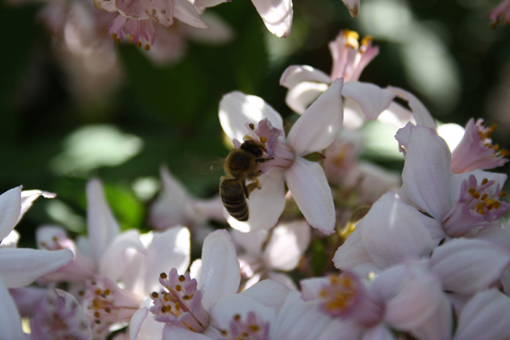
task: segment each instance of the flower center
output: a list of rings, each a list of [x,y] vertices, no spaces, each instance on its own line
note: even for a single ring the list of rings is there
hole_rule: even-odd
[[[125,33],[129,38],[129,44],[135,44],[139,48],[143,46],[146,51],[149,51],[155,40],[155,29],[152,20],[138,20],[126,17],[120,14],[112,21],[112,22],[109,26],[109,33],[117,44],[123,39]]]
[[[229,326],[229,330],[220,330],[220,332],[222,339],[233,340],[269,340],[269,322],[267,322],[258,317],[257,314],[252,311],[247,313],[247,317],[243,322],[241,315],[237,314],[233,316]]]
[[[354,283],[353,278],[348,275],[343,274],[339,277],[333,276],[329,277],[329,284],[324,286],[319,292],[318,298],[323,302],[322,307],[327,313],[333,316],[340,316],[346,311],[353,302],[356,296],[357,290],[356,284]]]

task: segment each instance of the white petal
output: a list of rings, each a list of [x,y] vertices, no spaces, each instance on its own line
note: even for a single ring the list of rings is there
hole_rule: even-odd
[[[275,226],[283,211],[285,206],[285,197],[283,171],[275,168],[270,170],[266,173],[258,177],[261,189],[253,191],[247,200],[249,211],[249,219],[245,222],[240,222],[229,215],[228,222],[232,228],[236,229],[243,232],[247,232],[261,230],[267,230]]]
[[[366,250],[360,237],[358,230],[354,230],[348,237],[343,244],[339,247],[334,256],[333,261],[336,268],[343,270],[352,269],[357,266],[364,263],[369,263],[374,262]]]
[[[98,263],[103,253],[114,238],[119,234],[120,228],[111,211],[105,199],[101,182],[96,179],[94,179],[88,182],[86,190],[88,207],[87,212],[87,224],[89,240],[90,240],[91,254],[92,258]]]
[[[435,131],[424,127],[408,124],[405,128],[401,129],[397,132],[396,138],[407,151],[406,158],[402,175],[403,181],[402,189],[406,195],[415,205],[435,218],[441,220],[450,209],[449,196],[449,189],[451,154],[444,140],[437,135]]]
[[[174,17],[187,24],[194,27],[203,28],[210,28],[205,22],[203,22],[196,8],[187,0],[173,0],[174,6],[174,14],[173,12]]]
[[[414,117],[416,121],[417,125],[428,127],[435,130],[436,128],[436,124],[430,113],[419,99],[411,93],[400,88],[388,86],[387,88],[395,93],[399,97],[407,101],[409,106],[413,112]]]
[[[35,200],[39,197],[42,196],[46,198],[55,198],[56,194],[39,190],[26,190],[21,192],[21,208],[20,215],[18,221],[19,223],[19,221],[32,205]]]
[[[293,17],[292,0],[251,0],[269,31],[279,37],[286,37],[291,33],[292,19]]]
[[[395,338],[389,330],[382,324],[379,324],[373,327],[372,327],[365,331],[363,338],[363,340],[394,340]]]
[[[21,340],[28,339],[28,336],[23,333],[21,319],[18,313],[18,311],[14,302],[5,286],[0,281],[0,321],[1,337],[6,340],[11,339]]]
[[[296,122],[292,128],[288,136],[288,143],[294,150],[297,155],[305,155],[309,153],[322,150],[326,148],[335,140],[342,125],[343,119],[343,107],[342,96],[343,78],[338,78],[330,86],[305,112]]]
[[[174,227],[162,233],[155,233],[154,238],[147,250],[145,281],[145,292],[157,291],[159,286],[159,277],[160,273],[169,273],[172,268],[176,268],[179,274],[184,274],[190,263],[190,231],[185,227]]]
[[[430,253],[436,245],[422,220],[426,218],[424,215],[414,208],[404,203],[397,197],[395,193],[389,192],[382,196],[371,208],[367,215],[360,221],[356,227],[366,250],[372,259],[379,267],[384,268],[395,265],[410,259],[418,259],[422,257],[428,257]]]
[[[38,278],[44,275],[52,272],[73,260],[73,254],[70,250],[66,249],[54,251],[27,249],[20,249],[2,248],[0,251],[0,278],[7,288],[15,288],[25,286],[31,283]]]
[[[310,242],[310,226],[304,221],[299,221],[291,223],[280,224],[274,229],[270,240],[265,249],[263,258],[267,269],[277,269],[285,271],[293,270],[298,264],[305,250],[307,249]]]
[[[266,241],[268,237],[268,231],[266,230],[255,231],[246,233],[241,232],[237,230],[232,230],[231,233],[232,238],[235,244],[241,247],[247,254],[258,257],[262,254],[262,246]]]
[[[217,230],[209,235],[204,242],[202,252],[202,263],[198,288],[203,292],[202,304],[207,311],[219,299],[236,293],[239,287],[240,281],[240,269],[234,246],[228,233],[224,230]]]
[[[277,315],[279,313],[286,299],[287,295],[290,291],[286,286],[278,282],[270,280],[264,280],[259,282],[241,293],[243,295],[249,296],[265,306],[273,309]]]
[[[147,308],[140,308],[135,312],[131,318],[129,326],[129,339],[131,340],[135,340],[137,337],[140,331],[142,325],[149,313],[149,309]]]
[[[165,324],[154,319],[154,315],[148,312],[148,315],[143,321],[139,329],[138,335],[133,332],[133,336],[130,331],[130,339],[143,340],[147,340],[162,339],[163,331]]]
[[[249,132],[247,124],[251,123],[256,125],[266,117],[274,127],[283,131],[283,122],[281,116],[261,98],[235,91],[228,94],[223,97],[220,103],[219,116],[221,125],[224,131],[231,140],[235,139],[242,141],[244,136]]]
[[[205,335],[186,329],[167,324],[164,328],[162,340],[174,340],[178,339],[195,340],[211,340],[211,338]]]
[[[510,327],[507,326],[510,324],[510,299],[495,289],[491,289],[477,294],[466,304],[460,316],[458,328],[454,340],[476,340],[480,339],[505,340],[510,338]]]
[[[333,201],[332,193],[323,170],[320,165],[298,157],[289,169],[284,173],[285,179],[295,201],[309,224],[327,235],[333,234],[336,221],[336,214]]]
[[[324,83],[329,84],[332,80],[328,75],[321,71],[310,66],[306,65],[292,65],[287,68],[282,75],[280,79],[280,85],[290,89],[302,82],[307,82]]]
[[[322,83],[303,81],[290,89],[287,93],[285,100],[286,104],[296,113],[303,114],[312,103],[323,93],[328,89],[329,85],[328,83]]]
[[[201,259],[197,259],[191,264],[190,269],[190,277],[196,279],[199,284],[200,282],[200,274],[202,265],[202,261]]]
[[[228,2],[228,0],[195,0],[194,3],[195,6],[199,8],[204,8],[216,6],[224,2]]]
[[[348,9],[351,16],[351,17],[355,17],[358,15],[360,4],[360,0],[342,0],[344,4]]]
[[[416,122],[413,115],[411,111],[408,110],[396,102],[392,102],[388,108],[380,114],[378,120],[383,123],[394,127],[398,129],[403,128],[407,123],[412,122],[414,125]]]
[[[21,191],[22,187],[20,186],[9,190],[0,195],[0,242],[12,231],[16,224],[19,218],[21,209]]]
[[[287,288],[291,290],[298,290],[298,288],[290,276],[280,272],[270,271],[268,272],[267,273],[267,277],[269,281],[273,281],[279,283],[283,285]]]
[[[342,93],[342,95],[354,101],[359,105],[367,120],[376,120],[381,113],[389,107],[396,95],[391,91],[387,89],[383,89],[373,84],[356,81],[350,81],[345,83]]]
[[[0,248],[16,248],[20,237],[19,233],[15,230],[13,230],[5,237],[4,237],[0,244]]]
[[[211,28],[207,29],[198,29],[191,26],[187,31],[188,37],[192,40],[198,42],[202,44],[211,45],[216,45],[225,44],[231,41],[235,38],[235,32],[232,26],[220,16],[214,13],[210,12],[206,12],[201,15],[202,20]]]

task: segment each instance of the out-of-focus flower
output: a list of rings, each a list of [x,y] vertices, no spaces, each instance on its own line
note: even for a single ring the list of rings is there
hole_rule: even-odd
[[[459,237],[467,234],[475,228],[489,225],[493,221],[500,219],[510,207],[509,203],[499,200],[506,194],[501,190],[507,178],[506,174],[491,173],[480,170],[459,174],[451,173],[451,153],[445,141],[433,130],[425,127],[409,124],[404,128],[399,130],[396,137],[406,158],[402,175],[403,183],[400,193],[403,198],[408,200],[420,210],[428,214],[442,223],[444,234],[450,237]]]
[[[503,21],[506,26],[510,21],[510,0],[504,0],[488,14],[488,18],[492,20],[491,29],[495,29],[497,25],[500,21]]]
[[[270,233],[264,230],[247,233],[243,233],[236,230],[232,230],[232,236],[235,243],[245,252],[238,255],[241,266],[241,273],[247,280],[244,286],[245,289],[251,287],[256,283],[267,278],[279,282],[292,289],[297,289],[291,278],[287,275],[278,271],[290,271],[296,268],[305,251],[308,247],[310,242],[310,226],[304,221],[299,221],[288,223],[281,223],[274,228]]]
[[[285,37],[289,35],[290,36],[293,16],[292,0],[252,0],[253,5],[254,5],[269,31],[279,37]],[[199,8],[213,7],[223,2],[231,2],[231,0],[195,0],[194,5]]]
[[[72,252],[66,249],[55,251],[38,250],[7,247],[0,247],[0,328],[2,331],[2,337],[9,339],[25,339],[26,335],[22,332],[21,321],[18,311],[13,300],[8,291],[8,288],[17,288],[25,286],[31,283],[39,277],[49,273],[68,263],[72,260],[73,256]],[[6,236],[10,234],[19,220],[37,197],[46,194],[40,191],[33,191],[23,194],[20,186],[12,189],[0,195],[0,243]]]
[[[355,17],[358,15],[360,4],[360,0],[342,0],[344,4],[348,9],[351,16],[351,17]]]
[[[89,322],[83,310],[76,299],[70,294],[57,288],[55,291],[49,291],[46,296],[35,309],[34,316],[31,320],[30,327],[31,331],[30,336],[30,340],[76,339],[77,340],[88,340],[92,338]]]
[[[316,163],[306,160],[303,156],[325,149],[334,141],[342,125],[343,117],[342,91],[343,79],[336,79],[327,91],[317,99],[296,122],[285,139],[283,132],[283,123],[280,115],[260,98],[236,92],[225,95],[220,104],[219,118],[224,131],[238,146],[245,136],[265,144],[269,156],[275,159],[261,164],[258,169],[263,173],[259,178],[261,189],[253,192],[247,201],[250,213],[248,222],[240,222],[231,217],[227,220],[231,226],[244,232],[268,229],[275,226],[285,206],[285,191],[284,186],[286,182],[293,197],[307,221],[311,226],[328,235],[333,233],[335,225],[335,212],[331,191],[322,167]]]

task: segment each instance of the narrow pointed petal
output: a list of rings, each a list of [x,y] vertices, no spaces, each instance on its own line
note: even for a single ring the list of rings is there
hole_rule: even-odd
[[[343,78],[338,78],[330,86],[305,112],[296,122],[292,128],[288,136],[288,143],[294,150],[297,156],[304,155],[325,149],[335,140],[342,125],[343,119],[343,105],[342,98]]]
[[[288,92],[285,99],[286,104],[296,113],[303,114],[314,101],[323,93],[328,89],[329,83],[324,83],[312,82],[304,81],[291,88]]]
[[[240,269],[234,246],[228,233],[224,230],[217,230],[209,235],[204,242],[202,252],[202,263],[199,283],[198,288],[203,292],[202,304],[207,311],[216,301],[225,296],[235,294],[239,287],[240,281]]]
[[[264,230],[268,230],[276,225],[285,207],[285,193],[283,171],[275,168],[258,177],[261,188],[252,192],[247,200],[249,211],[249,219],[245,222],[241,222],[230,216],[227,220],[231,227],[242,232],[246,232]]]
[[[195,6],[190,2],[186,0],[173,0],[174,6],[174,14],[173,12],[174,17],[187,24],[194,27],[203,28],[209,28],[209,26],[201,19],[199,14]]]
[[[22,187],[20,186],[9,190],[0,195],[0,242],[12,231],[16,224],[18,220],[20,215],[21,205],[21,191]]]
[[[309,82],[324,83],[328,84],[332,81],[330,77],[322,71],[307,65],[292,65],[287,68],[282,75],[280,79],[280,85],[290,89],[302,82]]]
[[[131,318],[129,326],[129,339],[131,340],[135,340],[137,337],[140,331],[142,325],[149,313],[149,309],[144,307],[139,309],[135,312]]]
[[[510,338],[510,327],[507,326],[510,324],[510,298],[495,289],[492,289],[476,294],[465,306],[460,316],[458,328],[454,340],[476,340],[480,339],[503,340]]]
[[[26,190],[21,192],[21,206],[20,215],[18,221],[19,223],[19,221],[32,205],[35,200],[39,197],[42,196],[45,198],[55,198],[57,194],[38,190]]]
[[[415,96],[409,92],[404,90],[400,88],[388,86],[387,89],[392,91],[400,98],[407,101],[409,106],[413,112],[413,115],[416,121],[416,124],[422,126],[430,128],[435,130],[437,126],[436,125],[435,121],[430,113],[421,101]]]
[[[25,286],[31,283],[38,278],[44,275],[52,272],[72,261],[73,257],[73,253],[68,249],[54,251],[27,249],[19,249],[4,248],[0,250],[0,278],[7,288],[15,288]]]
[[[510,253],[507,249],[498,246],[491,242],[473,239],[454,239],[434,250],[431,260],[431,271],[441,279],[444,290],[464,295],[470,295],[487,288],[498,280],[504,271],[510,265]]]
[[[11,339],[28,340],[28,336],[23,333],[21,319],[18,313],[18,311],[14,302],[5,286],[0,281],[0,323],[1,335],[2,339]]]
[[[351,16],[351,17],[355,17],[358,15],[359,11],[360,4],[360,0],[342,0],[344,4],[348,9]]]
[[[389,192],[381,197],[372,207],[366,216],[360,221],[356,227],[366,250],[372,259],[379,267],[384,268],[412,259],[418,259],[422,257],[428,257],[436,245],[426,227],[422,221],[425,217],[416,209],[404,203],[397,197],[395,193]]]
[[[293,17],[292,0],[251,0],[269,31],[279,37],[286,37],[291,33],[292,19]]]
[[[286,224],[280,224],[274,229],[270,240],[265,249],[263,258],[267,268],[280,269],[278,270],[288,271],[293,270],[298,264],[304,252],[308,247],[311,238],[310,227],[304,220]]]
[[[373,84],[356,81],[350,81],[345,83],[342,93],[343,96],[356,102],[360,107],[367,120],[376,120],[383,111],[389,107],[396,95],[395,93],[387,89],[383,89]]]
[[[103,187],[100,181],[94,178],[93,180],[89,181],[86,188],[88,209],[87,210],[87,225],[92,257],[98,264],[102,255],[108,246],[112,241],[120,232],[120,228],[109,207],[104,196]]]
[[[267,118],[275,128],[283,131],[283,120],[279,114],[261,98],[235,91],[225,95],[220,102],[219,116],[221,125],[224,131],[231,140],[235,139],[242,141],[244,136],[250,132],[247,125],[251,123],[257,126],[259,121]]]
[[[308,223],[313,227],[328,235],[333,234],[336,221],[336,214],[333,201],[332,193],[323,170],[319,164],[308,161],[302,158],[297,158],[289,169],[284,174],[286,182],[293,197]]]
[[[449,183],[451,175],[450,170],[451,154],[445,141],[437,135],[435,131],[425,127],[415,126],[409,123],[402,129],[397,132],[396,138],[406,151],[406,158],[402,175],[403,181],[402,189],[406,195],[419,209],[424,211],[431,215],[435,218],[441,220],[450,209],[449,194]]]
[[[369,254],[366,250],[361,239],[360,235],[358,230],[356,230],[350,234],[343,244],[339,247],[334,256],[333,260],[335,267],[341,270],[345,270],[352,269],[361,264],[366,263],[373,263],[373,261]]]

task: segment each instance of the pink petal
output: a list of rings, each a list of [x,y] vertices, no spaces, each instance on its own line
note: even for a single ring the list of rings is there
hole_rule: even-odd
[[[153,314],[149,313],[148,312],[148,316],[143,320],[136,320],[137,323],[135,323],[136,328],[133,330],[130,329],[130,340],[145,340],[162,339],[163,331],[165,324],[154,319]],[[139,312],[139,310],[135,313],[138,313],[137,317],[142,318],[145,312]],[[148,310],[149,306],[145,306],[141,307]],[[138,325],[138,322],[141,322],[141,325]],[[138,333],[135,331],[138,330]]]
[[[160,286],[159,279],[160,273],[168,273],[172,268],[176,268],[179,274],[184,274],[190,263],[190,233],[187,227],[173,227],[161,233],[154,233],[154,237],[147,249],[147,253],[145,269],[145,292],[157,291]]]
[[[379,324],[365,331],[362,340],[394,340],[395,338],[391,332],[382,324]]]
[[[9,190],[0,195],[0,242],[12,231],[16,224],[20,216],[21,206],[21,193],[22,187],[20,186]]]
[[[313,340],[329,340],[333,339],[352,340],[360,340],[365,328],[353,321],[349,320],[343,321],[338,319],[333,321],[325,327],[323,331],[318,338],[314,338]]]
[[[36,308],[42,300],[47,296],[48,290],[47,288],[36,287],[32,287],[25,287],[15,288],[9,289],[9,293],[14,301],[16,306],[22,317],[25,317],[33,315]]]
[[[342,125],[343,119],[343,108],[342,97],[343,79],[339,78],[333,82],[330,86],[305,112],[296,122],[292,128],[288,136],[288,143],[294,150],[297,155],[305,155],[309,153],[322,150],[326,148],[335,140]]]
[[[427,218],[416,209],[404,203],[397,197],[395,193],[389,192],[381,197],[372,207],[366,216],[360,221],[356,227],[366,250],[372,259],[379,267],[384,268],[403,262],[410,259],[418,259],[422,257],[427,257],[436,245],[422,220]]]
[[[21,340],[28,339],[27,335],[23,333],[21,319],[15,304],[8,291],[5,287],[0,280],[0,327],[2,334],[2,339],[12,339]]]
[[[392,91],[400,98],[404,100],[408,101],[408,104],[412,111],[417,124],[421,126],[428,127],[435,130],[436,128],[436,124],[430,113],[419,99],[411,93],[400,88],[388,86],[387,89]]]
[[[359,234],[359,230],[354,230],[348,237],[343,244],[339,247],[334,256],[333,260],[335,267],[341,270],[345,270],[352,269],[361,264],[366,263],[372,263],[373,261],[369,254],[366,250]]]
[[[324,286],[330,284],[330,280],[326,277],[316,277],[304,279],[299,282],[301,287],[302,297],[304,301],[308,301],[317,299],[320,295],[320,291],[322,290]]]
[[[441,220],[450,209],[449,195],[450,165],[451,155],[447,145],[443,139],[437,135],[435,131],[425,127],[419,126],[415,126],[409,123],[407,126],[397,132],[396,138],[406,151],[406,158],[402,175],[403,181],[402,189],[410,200],[421,210],[431,215],[435,218]]]
[[[199,8],[204,8],[216,6],[220,4],[221,3],[227,2],[231,2],[231,0],[195,0],[194,5]]]
[[[435,249],[430,260],[431,266],[431,270],[441,279],[444,290],[466,295],[473,294],[480,290],[487,288],[499,279],[504,271],[510,263],[510,252],[506,249],[487,241],[471,239],[455,239]]]
[[[140,308],[135,312],[131,318],[129,326],[129,339],[132,340],[136,339],[139,333],[143,323],[147,317],[149,313],[149,309],[147,308]]]
[[[286,37],[291,33],[292,19],[293,17],[292,0],[251,0],[269,31],[279,37]]]
[[[242,141],[244,136],[250,132],[246,125],[251,123],[257,126],[259,121],[267,118],[274,127],[283,131],[283,122],[281,116],[261,98],[256,96],[246,95],[243,93],[235,91],[225,95],[220,102],[219,116],[221,125],[224,131],[231,140],[235,139]]]
[[[396,95],[391,91],[387,89],[383,89],[373,84],[356,81],[350,81],[345,83],[342,93],[343,96],[354,101],[359,105],[367,120],[376,120],[381,113],[389,107]]]
[[[298,157],[291,166],[284,174],[285,179],[291,193],[298,206],[309,224],[327,235],[333,234],[336,221],[336,214],[333,201],[332,193],[323,170],[320,165]]]
[[[282,75],[280,79],[280,85],[290,89],[302,82],[309,82],[324,83],[328,84],[332,82],[331,78],[323,72],[310,66],[304,65],[292,65],[287,68]]]
[[[173,0],[174,4],[174,14],[173,12],[174,17],[187,24],[194,27],[203,28],[209,28],[209,26],[201,19],[199,14],[195,6],[187,0]]]
[[[270,280],[264,280],[245,290],[240,294],[244,295],[249,296],[265,306],[271,308],[278,314],[283,306],[286,299],[287,295],[290,291],[287,287],[280,283]]]
[[[72,261],[74,255],[70,250],[66,249],[54,251],[27,249],[20,249],[2,248],[0,251],[0,267],[1,279],[7,288],[15,288],[25,286],[31,283],[38,278],[44,275],[52,272]]]
[[[231,295],[236,293],[239,287],[240,281],[240,269],[234,246],[228,233],[224,230],[217,230],[209,235],[204,242],[202,250],[202,263],[198,287],[202,292],[202,306],[207,310],[222,297]]]
[[[173,340],[177,339],[196,340],[211,340],[211,338],[205,335],[186,329],[167,324],[164,328],[162,340]]]
[[[351,17],[355,17],[358,15],[360,4],[360,0],[342,0],[344,4],[348,9],[351,16]]]
[[[275,168],[258,177],[261,188],[251,193],[247,201],[249,209],[249,219],[245,222],[240,222],[229,215],[228,222],[232,228],[245,232],[261,230],[267,230],[276,225],[285,207],[285,197],[283,172]]]
[[[476,294],[465,306],[460,316],[458,328],[454,340],[477,340],[481,339],[502,340],[510,339],[510,327],[507,326],[510,324],[510,299],[506,296],[495,289],[491,289],[486,291]]]
[[[304,81],[291,88],[288,92],[285,99],[286,104],[296,113],[303,114],[312,103],[323,93],[328,89],[328,83],[321,83]]]
[[[98,179],[94,179],[88,182],[86,189],[88,209],[87,210],[87,226],[92,258],[98,263],[105,250],[115,237],[119,234],[120,230],[119,226],[112,213],[108,205],[104,196],[102,183]]]
[[[273,231],[271,238],[266,246],[263,257],[267,269],[277,269],[285,271],[289,271],[295,269],[301,259],[302,255],[309,245],[311,236],[310,227],[304,220],[286,224],[279,224]]]

